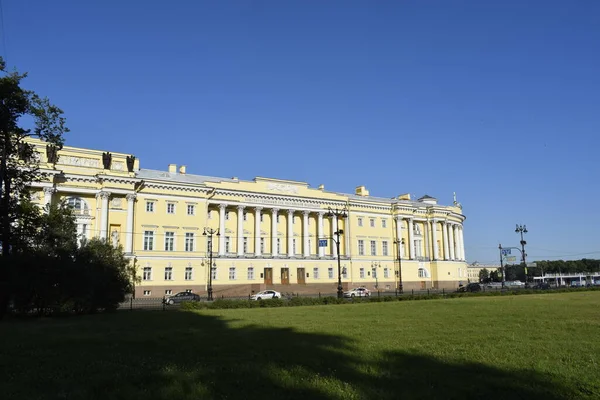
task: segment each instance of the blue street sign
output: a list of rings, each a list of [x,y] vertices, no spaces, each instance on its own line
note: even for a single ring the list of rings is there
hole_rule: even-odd
[[[502,249],[502,255],[510,255],[511,253],[511,249]]]
[[[327,239],[319,239],[319,247],[327,247]]]

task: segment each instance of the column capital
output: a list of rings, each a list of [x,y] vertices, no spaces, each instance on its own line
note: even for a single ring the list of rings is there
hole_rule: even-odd
[[[255,211],[262,211],[263,207],[257,206],[258,207],[254,207]]]
[[[221,210],[225,210],[227,206],[226,204],[220,204],[218,205]]]
[[[136,200],[137,195],[134,193],[129,193],[131,194],[127,194],[126,197],[127,201],[132,202]]]
[[[96,196],[99,198],[104,199],[109,199],[111,193],[107,191],[99,191]]]
[[[288,215],[292,215],[294,214],[294,210],[293,209],[289,209],[287,210],[288,214]]]
[[[238,205],[237,208],[238,210],[243,211],[245,207],[244,205]]]
[[[310,215],[310,211],[306,210],[305,210],[301,212],[304,214],[302,215],[308,216]]]
[[[277,213],[279,212],[279,209],[277,208],[271,208],[272,213],[276,214]]]

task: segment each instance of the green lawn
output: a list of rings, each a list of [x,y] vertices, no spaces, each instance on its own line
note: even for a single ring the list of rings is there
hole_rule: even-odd
[[[476,399],[600,399],[600,292],[571,293],[304,307],[180,312],[143,311],[57,319],[0,322],[0,399],[171,399]]]

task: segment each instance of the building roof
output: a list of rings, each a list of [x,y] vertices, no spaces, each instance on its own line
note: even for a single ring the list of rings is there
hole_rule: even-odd
[[[168,181],[192,184],[203,184],[207,182],[217,183],[222,182],[238,182],[234,179],[216,177],[190,174],[171,173],[164,171],[145,169],[140,169],[136,174],[137,178],[146,179]]]

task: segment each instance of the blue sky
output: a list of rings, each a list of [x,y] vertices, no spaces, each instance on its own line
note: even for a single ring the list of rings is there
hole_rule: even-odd
[[[188,164],[188,172],[245,179],[266,176],[324,184],[328,190],[352,192],[357,185],[366,185],[373,196],[392,197],[402,193],[429,194],[448,205],[455,191],[466,215],[465,242],[468,261],[497,262],[499,245],[518,246],[515,224],[526,224],[529,259],[600,258],[599,163],[600,93],[600,1],[431,0],[427,1],[150,1],[38,1],[2,0],[4,41],[0,45],[8,64],[31,74],[24,84],[64,108],[71,131],[66,144],[136,154],[144,168],[166,169],[168,163]]]

